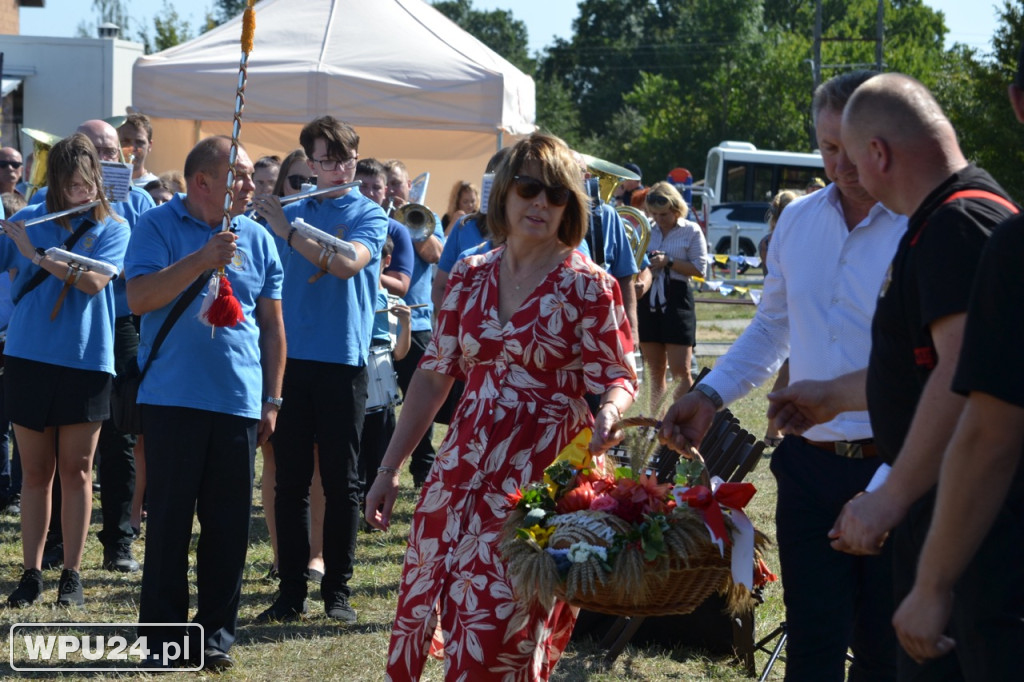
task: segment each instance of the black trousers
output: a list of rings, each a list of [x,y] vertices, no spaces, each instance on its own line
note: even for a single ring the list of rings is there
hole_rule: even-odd
[[[900,681],[929,682],[989,682],[1014,681],[1020,679],[1020,654],[1024,649],[1024,584],[1021,567],[1024,563],[1024,496],[1013,490],[980,548],[956,585],[954,604],[947,633],[956,641],[956,647],[944,657],[919,665],[901,650],[899,664]],[[913,585],[919,556],[930,525],[935,499],[934,488],[910,508],[903,522],[893,532],[897,605],[908,594]]]
[[[810,445],[797,437],[788,436],[772,455],[771,469],[778,483],[777,512],[777,536],[787,624],[786,681],[839,682],[845,679],[846,649],[853,649],[854,661],[848,678],[853,682],[882,682],[896,679],[897,641],[891,623],[893,608],[891,549],[888,542],[882,555],[871,557],[852,556],[832,549],[827,535],[845,503],[866,487],[881,460],[842,458]]]
[[[398,376],[398,382],[403,394],[403,398],[407,396],[407,390],[412,377],[430,341],[432,332],[428,330],[411,332],[411,345],[408,354],[401,360],[395,361],[395,369]],[[431,441],[433,434],[433,425],[431,425],[413,451],[410,461],[410,471],[416,484],[421,485],[426,479],[432,466],[436,454]]]
[[[321,477],[325,496],[324,547],[325,574],[321,583],[321,592],[326,599],[337,594],[350,596],[349,584],[353,571],[362,494],[358,470],[359,445],[367,395],[367,372],[365,367],[294,359],[288,358],[286,365],[281,408],[273,437],[276,465],[275,505],[281,597],[292,602],[306,598],[310,518],[309,492],[313,469],[313,446],[317,444]]]
[[[148,521],[139,615],[140,623],[187,623],[189,603],[189,554],[194,516],[198,516],[200,531],[196,555],[196,575],[198,606],[193,621],[204,626],[205,642],[190,641],[190,651],[196,653],[204,646],[226,652],[236,639],[237,619],[248,540],[257,432],[257,420],[214,412],[178,407],[143,405],[143,430],[146,442]],[[180,631],[148,626],[144,628],[150,649],[162,647],[164,642],[181,640]]]
[[[134,537],[130,521],[132,499],[134,494],[136,473],[134,455],[135,436],[118,430],[110,419],[103,421],[98,442],[102,528],[98,535],[104,547],[130,543]],[[135,361],[138,351],[139,336],[134,316],[118,317],[115,323],[114,343],[115,371],[120,374],[129,363]]]

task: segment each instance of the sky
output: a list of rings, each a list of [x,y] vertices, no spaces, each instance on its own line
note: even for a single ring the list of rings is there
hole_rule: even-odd
[[[572,21],[577,15],[575,0],[473,0],[473,7],[479,10],[504,9],[512,11],[515,17],[526,23],[529,35],[530,52],[538,52],[552,43],[555,37],[569,37],[572,32]],[[996,24],[996,0],[925,0],[926,5],[945,12],[947,26],[950,30],[946,37],[948,47],[954,42],[960,42],[986,53],[990,51],[990,40]],[[26,35],[41,35],[61,37],[74,37],[81,22],[96,22],[91,0],[44,0],[45,8],[24,7],[20,11],[21,34]],[[162,11],[164,0],[133,0],[126,3],[134,25],[129,28],[129,36],[135,36],[142,25],[152,34],[153,16]],[[189,22],[194,32],[203,22],[206,14],[214,5],[213,0],[173,0],[172,4],[180,18]]]

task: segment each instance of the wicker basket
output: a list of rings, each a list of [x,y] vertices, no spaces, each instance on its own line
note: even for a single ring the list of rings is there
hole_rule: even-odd
[[[612,583],[598,584],[594,592],[583,596],[577,594],[572,600],[566,599],[564,585],[555,590],[559,599],[580,608],[596,612],[620,616],[645,616],[681,615],[692,612],[713,594],[727,592],[731,579],[730,552],[723,558],[716,547],[709,542],[705,551],[699,557],[692,557],[688,566],[676,560],[660,570],[648,570],[645,574],[645,585],[642,593],[623,591]]]
[[[640,548],[632,547],[620,554],[615,566],[618,576],[624,564],[632,564],[634,578],[628,586],[608,573],[600,573],[596,579],[571,589],[568,579],[552,580],[549,574],[538,580],[536,569],[552,571],[555,563],[537,545],[532,552],[521,545],[516,546],[515,529],[523,516],[514,515],[508,519],[502,550],[509,564],[514,583],[520,581],[528,592],[538,591],[580,608],[611,615],[636,616],[678,615],[692,612],[714,593],[725,594],[731,609],[736,610],[750,595],[745,589],[737,589],[732,581],[731,549],[727,544],[723,555],[708,535],[699,516],[695,514],[691,517],[672,517],[686,529],[688,552],[672,552],[652,562],[643,562]],[[624,420],[618,426],[656,426],[658,421],[641,417]],[[518,561],[539,562],[529,570],[520,571],[512,566]],[[700,453],[691,447],[685,456],[703,462]],[[599,525],[611,524],[614,519],[600,513]],[[703,484],[709,485],[706,468],[702,474]],[[585,537],[587,542],[603,543]]]

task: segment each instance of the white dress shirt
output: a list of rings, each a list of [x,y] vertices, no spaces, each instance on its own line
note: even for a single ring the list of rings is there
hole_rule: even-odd
[[[834,184],[791,203],[784,210],[770,242],[767,257],[770,274],[766,277],[761,301],[752,322],[704,381],[721,395],[726,404],[736,400],[771,377],[786,358],[790,358],[790,381],[830,379],[867,366],[871,340],[871,324],[878,295],[899,241],[906,230],[906,218],[893,213],[879,203],[872,207],[867,217],[852,230],[848,230],[843,215],[838,189]],[[867,411],[846,412],[829,422],[811,428],[803,435],[817,441],[856,440],[872,437]]]

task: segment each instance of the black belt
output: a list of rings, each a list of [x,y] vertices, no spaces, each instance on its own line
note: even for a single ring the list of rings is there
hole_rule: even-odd
[[[839,456],[856,459],[861,459],[872,458],[878,456],[878,451],[873,439],[867,439],[856,441],[838,441],[826,442],[814,441],[804,438],[801,439],[806,443],[819,449],[824,450]]]

